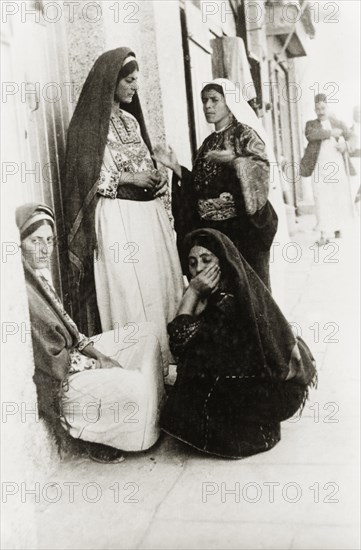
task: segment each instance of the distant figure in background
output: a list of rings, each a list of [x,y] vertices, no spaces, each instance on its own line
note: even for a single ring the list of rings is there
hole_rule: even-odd
[[[361,166],[361,145],[360,122],[360,105],[354,107],[353,112],[353,125],[351,129],[352,133],[351,138],[348,143],[349,147],[350,154],[356,173],[351,179],[351,183],[352,195],[354,201],[356,205],[356,210],[359,216],[360,212],[360,188]]]
[[[317,210],[318,226],[320,233],[320,238],[316,243],[323,245],[329,242],[330,238],[341,238],[341,230],[353,215],[353,204],[350,185],[350,176],[355,173],[348,156],[346,141],[351,138],[351,131],[344,123],[329,116],[326,94],[316,94],[315,99],[315,111],[318,119],[306,122],[305,133],[308,143],[301,165],[300,175],[304,177],[312,176],[313,191]]]

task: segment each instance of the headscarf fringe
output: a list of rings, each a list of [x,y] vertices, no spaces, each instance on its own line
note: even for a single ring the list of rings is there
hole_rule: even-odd
[[[309,390],[312,389],[317,389],[318,385],[318,375],[316,370],[314,374],[314,375],[310,382],[309,383],[305,388],[304,392],[304,396],[300,407],[297,412],[297,413],[300,418],[302,414],[307,401],[309,400]]]

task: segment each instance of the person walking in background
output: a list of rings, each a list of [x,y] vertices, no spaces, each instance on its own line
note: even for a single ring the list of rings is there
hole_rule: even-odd
[[[156,169],[151,156],[152,148],[146,128],[137,91],[139,69],[135,54],[128,48],[118,48],[105,53],[98,58],[88,76],[83,88],[69,128],[67,148],[65,182],[65,215],[69,233],[68,242],[70,257],[75,276],[73,304],[77,321],[82,330],[94,335],[97,312],[99,312],[102,332],[133,323],[136,332],[138,323],[152,321],[158,327],[163,359],[163,370],[166,375],[171,358],[167,334],[167,324],[174,316],[183,293],[183,278],[174,235],[167,212],[160,196],[166,192],[167,183]],[[88,329],[89,318],[94,325]]]
[[[329,115],[326,94],[316,94],[315,99],[315,110],[317,119],[306,122],[305,133],[308,143],[305,153],[301,161],[300,175],[304,177],[312,176],[312,184],[317,212],[318,224],[317,228],[320,233],[320,237],[317,243],[323,246],[332,238],[341,238],[341,231],[353,217],[353,204],[350,183],[350,175],[354,174],[354,170],[348,156],[346,140],[351,139],[351,130],[341,121],[337,120]]]

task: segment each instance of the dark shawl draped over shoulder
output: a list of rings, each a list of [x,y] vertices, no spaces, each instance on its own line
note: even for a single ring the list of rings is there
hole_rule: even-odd
[[[119,73],[126,58],[130,55],[136,56],[130,48],[119,48],[104,53],[97,59],[86,80],[68,130],[66,160],[63,175],[63,199],[68,238],[69,257],[71,264],[71,283],[72,315],[81,330],[89,335],[100,331],[99,318],[96,303],[93,262],[96,247],[95,210],[98,198],[97,193],[97,184],[105,149],[114,95]],[[151,146],[137,92],[130,105],[120,107],[131,113],[138,121],[144,140],[151,152]]]
[[[25,260],[23,261],[28,297],[35,367],[34,380],[37,388],[39,412],[41,416],[45,416],[49,421],[57,422],[59,415],[59,399],[61,383],[68,374],[69,370],[69,352],[77,343],[79,336],[75,326],[68,322],[66,318],[59,313],[33,270]]]
[[[247,334],[239,338],[241,342],[247,341],[252,348],[251,359],[253,366],[252,370],[255,375],[278,382],[285,381],[288,377],[305,388],[304,399],[308,394],[308,386],[316,384],[317,378],[315,362],[309,349],[303,340],[295,337],[289,324],[264,284],[241,255],[229,238],[217,230],[207,229],[200,229],[193,232],[186,237],[184,250],[187,255],[195,243],[200,243],[219,258],[222,274],[235,297],[237,306],[237,314],[247,321],[239,324]],[[228,374],[240,374],[233,369]],[[220,372],[224,373],[224,366],[220,366]]]

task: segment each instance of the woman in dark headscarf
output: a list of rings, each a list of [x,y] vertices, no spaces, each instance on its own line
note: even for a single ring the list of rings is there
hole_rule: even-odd
[[[159,435],[159,409],[164,393],[160,348],[156,329],[150,322],[138,325],[137,339],[128,339],[129,333],[123,330],[111,331],[91,339],[82,334],[75,323],[66,312],[53,284],[50,268],[51,258],[54,246],[54,213],[48,206],[39,204],[25,204],[16,210],[16,220],[20,233],[22,255],[28,295],[35,368],[34,379],[37,389],[39,414],[51,425],[59,442],[63,442],[64,430],[73,438],[83,440],[92,459],[105,462],[117,461],[121,456],[120,450],[136,451],[145,450],[155,443]]]
[[[290,327],[268,290],[228,238],[216,230],[200,228],[186,237],[184,249],[188,264],[190,283],[181,303],[177,316],[168,326],[171,349],[179,358],[176,381],[161,415],[161,428],[171,435],[205,452],[231,458],[240,458],[270,449],[280,440],[280,422],[292,416],[304,403],[308,395],[308,387],[316,382],[315,362],[305,343],[294,336]]]
[[[166,182],[155,168],[151,155],[151,146],[144,121],[138,95],[138,64],[132,51],[127,48],[119,48],[105,53],[98,58],[87,78],[69,128],[65,178],[65,213],[69,231],[68,243],[71,263],[75,273],[75,281],[73,297],[74,314],[81,328],[88,326],[88,332],[95,334],[98,308],[102,330],[107,331],[126,324],[152,320],[159,329],[163,358],[163,368],[166,373],[169,359],[166,325],[175,315],[183,290],[183,281],[173,233],[166,210],[160,197],[166,190]]]

